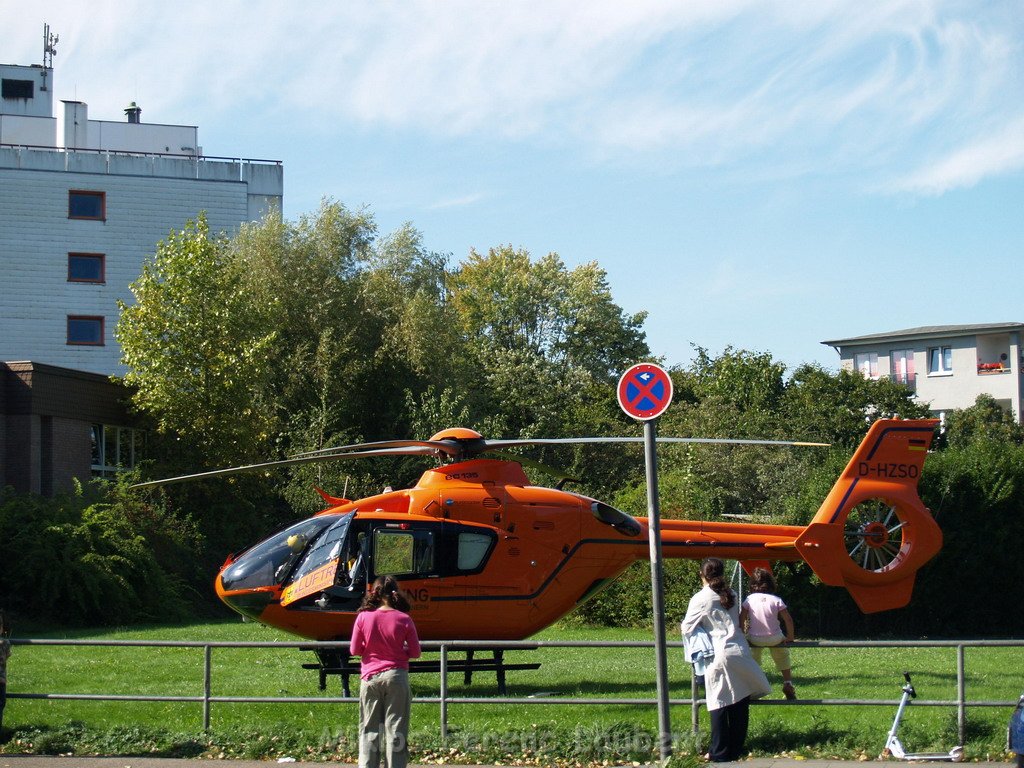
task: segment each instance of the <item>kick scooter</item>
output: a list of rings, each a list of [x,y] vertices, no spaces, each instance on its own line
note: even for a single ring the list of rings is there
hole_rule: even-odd
[[[962,746],[956,746],[947,753],[930,753],[908,754],[901,743],[896,734],[905,710],[912,698],[916,698],[916,693],[911,681],[910,673],[906,671],[903,674],[906,682],[902,689],[903,694],[891,729],[888,734],[887,741],[882,753],[883,757],[892,756],[899,760],[917,761],[944,761],[961,762],[964,756],[964,750]]]

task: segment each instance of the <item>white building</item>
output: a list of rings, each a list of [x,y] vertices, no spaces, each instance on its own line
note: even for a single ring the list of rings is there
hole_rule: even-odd
[[[107,377],[125,372],[113,334],[118,316],[118,301],[133,302],[128,285],[139,276],[144,259],[155,252],[157,243],[204,210],[212,232],[234,233],[242,222],[257,219],[283,201],[283,169],[280,162],[203,156],[196,126],[145,124],[134,102],[125,111],[124,121],[91,120],[85,102],[64,101],[54,110],[53,42],[46,28],[43,66],[0,65],[0,485],[47,495],[71,488],[73,478],[105,475],[134,463],[145,441],[124,405],[125,390]]]
[[[123,374],[119,349],[113,337],[118,301],[132,302],[128,285],[139,275],[142,262],[168,234],[205,210],[211,231],[233,233],[242,222],[259,219],[270,207],[280,208],[283,194],[283,168],[280,162],[203,156],[196,126],[145,124],[134,102],[126,110],[126,121],[90,120],[85,102],[63,100],[54,116],[54,74],[51,66],[0,66],[0,342],[0,360],[26,360],[104,374]]]
[[[971,406],[980,394],[989,394],[1021,423],[1022,417],[1022,374],[1022,335],[1024,323],[994,323],[988,324],[929,326],[821,342],[835,348],[840,355],[842,368],[858,371],[870,378],[888,377],[906,384],[915,392],[916,398],[937,414]]]

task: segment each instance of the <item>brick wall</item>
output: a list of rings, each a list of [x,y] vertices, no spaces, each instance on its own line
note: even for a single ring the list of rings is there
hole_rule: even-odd
[[[128,390],[105,376],[31,362],[0,363],[0,483],[11,486],[18,491],[51,495],[72,489],[74,477],[85,483],[91,479],[92,452],[92,424],[97,423],[113,426],[138,427],[138,420],[126,410]]]
[[[50,469],[49,478],[43,478],[43,485],[49,484],[51,493],[70,492],[73,487],[73,478],[79,478],[84,484],[91,475],[91,422],[65,418],[53,418],[51,425],[52,432]]]

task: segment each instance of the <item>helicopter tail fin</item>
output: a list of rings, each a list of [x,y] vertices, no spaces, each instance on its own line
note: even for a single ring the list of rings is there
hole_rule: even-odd
[[[796,540],[797,551],[825,584],[846,587],[863,612],[870,613],[902,607],[909,602],[917,570],[938,552],[942,543],[942,534],[929,511],[919,499],[917,484],[938,421],[933,419],[911,420],[885,419],[874,423],[810,523]]]

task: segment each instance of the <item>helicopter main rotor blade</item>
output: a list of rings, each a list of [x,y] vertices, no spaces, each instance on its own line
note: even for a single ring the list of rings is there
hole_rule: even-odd
[[[405,440],[391,440],[324,448],[312,451],[307,451],[294,454],[289,458],[299,458],[338,454],[342,452],[390,449],[399,449],[425,447],[450,455],[458,454],[459,450],[451,441]]]
[[[519,446],[529,446],[591,444],[642,443],[646,440],[642,437],[586,437],[580,438],[518,439],[486,441],[486,450],[499,450]],[[798,441],[746,439],[711,438],[656,437],[658,443],[680,443],[726,445],[761,445],[815,447],[829,447],[829,443]]]
[[[383,455],[388,456],[418,455],[435,456],[437,451],[431,447],[419,445],[402,448],[382,448],[324,455],[302,456],[287,459],[215,470],[134,484],[130,488],[147,488],[194,480],[269,469],[285,466],[316,462],[370,457]]]
[[[446,456],[449,460],[460,461],[485,453],[523,446],[635,443],[642,443],[645,437],[602,437],[487,440],[477,437],[472,439],[412,440],[395,440],[356,444],[300,453],[286,459],[228,468],[138,483],[132,488],[147,488],[194,480],[315,462],[383,456]],[[824,447],[830,444],[799,441],[709,438],[658,437],[657,442],[674,443],[745,445],[806,446]],[[560,479],[572,479],[557,471],[536,462],[515,460],[554,475]]]

